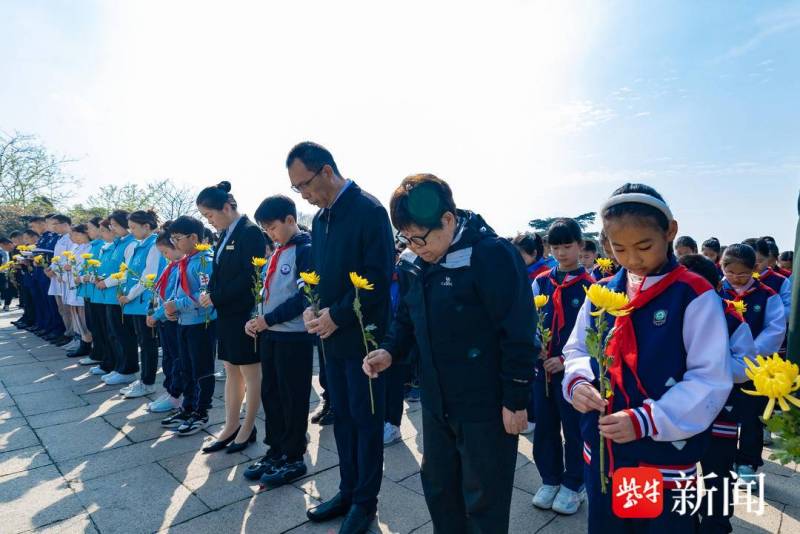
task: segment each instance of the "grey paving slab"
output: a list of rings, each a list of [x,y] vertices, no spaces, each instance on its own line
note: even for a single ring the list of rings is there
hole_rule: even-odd
[[[37,534],[99,534],[91,520],[89,514],[81,514],[81,515],[32,531]]]
[[[4,533],[24,532],[81,514],[84,510],[80,502],[54,466],[47,466],[11,475],[0,478],[0,524]]]
[[[45,413],[27,417],[28,422],[32,428],[37,429],[55,425],[86,420],[96,417],[99,417],[97,413],[97,407],[88,405]]]
[[[421,435],[418,440],[416,436],[384,448],[384,476],[396,482],[403,480],[419,471],[422,457],[421,442]]]
[[[3,421],[16,418],[22,417],[22,414],[16,406],[8,406],[4,407],[0,407],[0,421]]]
[[[74,482],[73,486],[78,498],[86,508],[100,531],[112,533],[132,533],[153,532],[177,523],[183,522],[207,512],[208,508],[194,495],[157,464],[151,464],[85,482]]]
[[[415,492],[384,478],[381,487],[381,492],[379,500],[377,519],[371,530],[382,533],[399,532],[406,533],[418,528],[430,521],[430,515],[425,504],[424,497]]]
[[[131,442],[115,428],[99,418],[46,427],[38,430],[39,436],[43,444],[48,450],[52,458],[57,462],[61,462],[83,456],[100,451],[127,446]]]
[[[243,463],[247,464],[251,462],[250,458],[240,453],[228,454],[223,451],[206,455],[200,450],[193,450],[186,453],[161,460],[158,463],[179,480],[187,480],[207,478],[212,474],[221,470],[226,470]]]
[[[259,488],[258,484],[247,480],[242,475],[249,462],[243,462],[236,465],[202,476],[182,481],[184,485],[188,488],[211,509],[215,510],[252,497],[258,493]]]
[[[13,396],[17,406],[24,415],[29,416],[45,413],[53,411],[87,405],[88,403],[68,389],[54,389],[56,390],[45,391]]]
[[[40,444],[39,439],[29,425],[26,424],[24,419],[19,418],[0,421],[0,451],[8,452],[29,447]]]
[[[11,367],[0,368],[0,379],[6,387],[25,385],[39,381],[53,380],[57,378],[56,373],[44,364],[35,362],[28,357],[28,361],[22,364]]]
[[[0,453],[0,476],[3,476],[42,467],[53,463],[51,459],[44,448],[40,446],[35,446],[8,452]]]

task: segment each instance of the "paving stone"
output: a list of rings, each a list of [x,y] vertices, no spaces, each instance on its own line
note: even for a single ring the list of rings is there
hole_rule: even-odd
[[[0,453],[0,476],[8,475],[49,465],[53,463],[44,448],[40,446],[35,446],[24,449],[8,452]]]
[[[83,514],[73,518],[50,525],[33,531],[37,534],[99,534],[97,530],[94,526],[88,514]]]
[[[205,455],[201,450],[196,450],[159,461],[160,464],[178,480],[187,480],[207,478],[213,473],[222,470],[226,470],[243,463],[248,465],[251,461],[249,457],[240,453],[228,454],[224,451]]]
[[[15,366],[12,368],[0,368],[0,379],[6,387],[25,385],[39,381],[54,380],[58,378],[55,372],[43,364],[34,362],[29,360],[30,363]]]
[[[22,413],[14,406],[9,406],[5,407],[0,407],[0,421],[3,421],[12,419],[22,417]]]
[[[543,534],[576,534],[588,532],[588,508],[585,502],[574,516],[563,516],[556,513],[552,521],[539,531]],[[550,513],[533,509],[542,514]],[[511,532],[518,532],[512,528]],[[520,523],[519,527],[523,527]],[[528,503],[530,506],[530,499]]]
[[[22,385],[10,386],[8,388],[9,393],[14,396],[31,393],[54,390],[55,389],[68,388],[72,388],[72,383],[66,380],[61,379],[54,374],[36,382]]]
[[[58,521],[71,518],[84,512],[80,502],[54,466],[46,466],[40,468],[11,475],[0,478],[0,524],[3,532],[23,532],[42,526],[49,525]]]
[[[0,421],[0,451],[8,452],[29,447],[40,444],[39,440],[33,430],[25,423],[24,419],[20,418]]]
[[[225,469],[216,471],[207,475],[182,481],[184,485],[188,488],[211,509],[215,510],[252,497],[258,493],[259,484],[245,479],[242,475],[249,462],[245,462]]]
[[[754,499],[752,511],[748,511],[747,506],[737,506],[734,510],[735,517],[730,521],[733,528],[733,532],[737,533],[742,529],[750,529],[756,531],[765,531],[771,533],[778,532],[781,523],[782,513],[785,505],[771,501],[765,501],[764,505],[763,514],[756,513],[758,507]]]
[[[7,367],[11,367],[30,362],[32,358],[28,353],[22,352],[14,352],[0,355],[0,368]]]
[[[55,425],[86,420],[97,416],[97,406],[79,406],[79,407],[45,413],[33,416],[27,418],[29,423],[32,428],[37,429]]]
[[[421,435],[419,440],[415,437],[402,441],[384,449],[384,476],[389,479],[398,482],[405,479],[419,471],[422,459],[421,442]]]
[[[800,530],[800,507],[792,506],[786,506],[783,511],[779,534],[797,534]]]
[[[132,533],[153,532],[204,514],[208,509],[203,503],[157,464],[152,464],[84,482],[73,483],[78,498],[84,505],[101,532]]]
[[[43,444],[48,450],[52,458],[57,462],[61,462],[101,451],[126,446],[131,442],[115,428],[99,418],[47,427],[37,430]]]
[[[533,495],[542,486],[542,481],[535,464],[530,463],[515,471],[514,487]]]
[[[512,494],[512,498],[510,516],[509,531],[514,533],[537,532],[556,516],[555,512],[539,510],[531,504],[531,495],[527,493],[515,488]]]
[[[392,532],[400,532],[405,533],[410,532],[429,522],[431,518],[426,506],[424,497],[384,477],[379,498],[377,519],[371,530],[375,532],[387,533]]]
[[[417,473],[399,482],[399,484],[421,495],[424,495],[424,491],[422,485],[421,478],[421,474]]]
[[[73,393],[68,389],[54,389],[56,390],[45,391],[14,396],[14,399],[19,409],[24,415],[29,416],[70,408],[87,405],[87,403],[77,395]]]

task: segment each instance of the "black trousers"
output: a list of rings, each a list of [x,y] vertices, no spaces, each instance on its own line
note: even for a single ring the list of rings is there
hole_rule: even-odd
[[[109,339],[115,358],[113,370],[121,374],[133,374],[139,371],[137,340],[132,318],[131,316],[123,317],[121,307],[116,304],[111,305],[106,305],[106,317],[109,334]]]
[[[323,344],[323,340],[318,340],[317,345],[319,365],[319,380],[322,391],[320,396],[324,404],[330,401],[327,385],[326,365],[324,351],[322,344]]]
[[[145,385],[154,385],[158,366],[158,338],[155,330],[147,326],[146,321],[146,315],[127,315],[126,320],[131,319],[134,329],[140,353],[140,358],[141,380]]]
[[[406,382],[410,376],[411,372],[411,365],[403,364],[390,366],[384,373],[386,376],[386,406],[385,421],[395,426],[400,426],[403,412],[404,388]]]
[[[163,386],[173,398],[179,398],[183,393],[186,381],[180,356],[178,342],[178,326],[176,322],[170,321],[159,321],[158,328],[162,350],[162,367],[164,375],[164,379]]]
[[[22,320],[27,324],[34,325],[36,320],[35,300],[33,296],[32,290],[28,285],[23,285],[22,287],[24,314],[23,312]]]
[[[178,325],[178,346],[184,378],[184,394],[183,407],[186,411],[206,414],[212,405],[212,398],[215,387],[214,364],[216,340],[216,321],[211,321],[207,324],[203,323],[195,325]]]
[[[518,437],[506,433],[501,418],[501,409],[498,405],[497,419],[480,422],[468,422],[454,421],[436,415],[423,408],[423,459],[421,475],[424,494],[433,523],[435,533],[459,534],[468,533],[507,533],[517,453]]]
[[[751,396],[741,392],[742,388],[751,390],[755,389],[752,382],[747,382],[743,384],[734,386],[734,407],[740,422],[739,443],[735,461],[736,465],[748,465],[756,469],[763,466],[763,430],[765,426],[760,419],[768,401],[766,397]]]
[[[309,339],[302,339],[295,341],[271,339],[262,334],[259,341],[262,370],[261,398],[265,413],[265,440],[273,456],[285,455],[290,463],[301,460],[306,451],[307,442],[306,437],[308,419],[313,361],[313,342]]]
[[[108,354],[113,354],[112,349],[108,341],[108,333],[107,328],[106,313],[104,305],[86,301],[84,306],[86,317],[88,327],[92,335],[92,350],[90,356],[92,360],[103,362]],[[111,372],[114,366],[107,366],[101,363],[101,368],[107,372]]]
[[[732,531],[730,520],[734,511],[732,495],[733,495],[733,478],[731,473],[735,459],[737,447],[737,440],[735,436],[723,438],[713,437],[709,448],[701,462],[703,474],[705,478],[704,483],[707,492],[700,510],[701,519],[700,532],[704,534],[725,534]],[[725,514],[725,498],[727,490],[728,510]],[[707,478],[712,472],[717,478]],[[710,505],[711,514],[708,513]],[[727,489],[725,487],[727,481]]]

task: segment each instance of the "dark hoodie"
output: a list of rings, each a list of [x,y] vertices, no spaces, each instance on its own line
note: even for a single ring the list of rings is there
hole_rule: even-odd
[[[536,357],[540,349],[535,338],[536,316],[525,266],[515,248],[506,240],[498,237],[479,215],[459,210],[456,236],[445,257],[433,265],[417,257],[413,263],[401,262],[402,281],[409,286],[402,289],[399,307],[382,347],[391,353],[397,363],[404,361],[416,340],[419,348],[423,407],[435,414],[463,421],[483,421],[500,417],[503,406],[513,411],[525,409],[528,404]]]

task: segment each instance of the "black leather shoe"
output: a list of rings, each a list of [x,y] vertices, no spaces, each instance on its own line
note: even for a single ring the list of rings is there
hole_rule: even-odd
[[[251,434],[247,440],[242,443],[234,443],[227,447],[226,454],[232,454],[240,452],[248,448],[252,444],[256,442],[257,436],[257,429],[253,427]]]
[[[335,419],[335,415],[334,410],[330,409],[319,419],[318,424],[321,426],[326,426],[334,424]]]
[[[62,336],[62,337],[53,341],[52,344],[56,346],[61,347],[66,345],[72,342],[72,338],[66,336]]]
[[[350,509],[339,531],[339,534],[361,534],[366,533],[374,520],[376,515],[376,511],[369,511],[361,505],[353,505]]]
[[[316,507],[307,511],[307,516],[310,521],[315,522],[323,522],[347,515],[351,507],[349,502],[343,501],[341,493],[337,493],[331,500],[324,502]]]
[[[239,431],[239,428],[228,437],[223,440],[219,440],[215,441],[210,445],[202,449],[202,452],[206,454],[211,453],[217,452],[226,448],[235,438]]]

